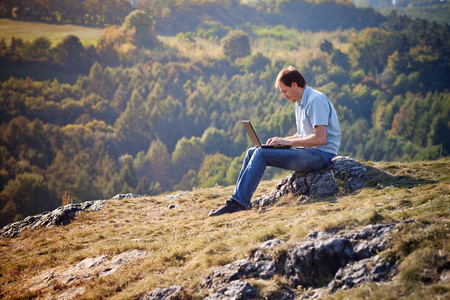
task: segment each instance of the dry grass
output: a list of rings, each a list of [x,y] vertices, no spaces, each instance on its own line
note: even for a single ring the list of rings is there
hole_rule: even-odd
[[[171,49],[175,49],[179,52],[182,57],[187,57],[193,61],[197,61],[204,60],[206,57],[214,59],[222,59],[226,56],[223,55],[222,46],[220,42],[214,41],[209,41],[202,38],[195,37],[195,42],[185,41],[179,41],[176,37],[170,36],[158,36],[158,39]]]
[[[300,66],[305,65],[307,61],[325,54],[320,51],[320,44],[326,39],[342,50],[347,51],[350,38],[355,34],[355,30],[338,30],[331,32],[322,31],[318,32],[312,32],[308,31],[300,32],[292,28],[289,34],[296,37],[292,39],[288,38],[282,40],[271,37],[260,37],[251,41],[252,54],[254,55],[259,52],[272,60],[284,60],[289,59],[291,63]],[[179,40],[175,37],[171,36],[157,36],[163,43],[169,47],[175,49],[183,56],[188,57],[194,61],[203,60],[207,57],[214,59],[223,59],[224,57],[220,41],[212,41],[197,37],[194,37],[195,41]]]
[[[371,285],[334,294],[329,298],[338,299],[365,298],[369,299],[404,298],[418,299],[423,295],[431,299],[449,295],[450,285],[439,280],[436,272],[449,267],[450,250],[448,218],[450,210],[449,184],[450,158],[436,161],[412,163],[370,163],[371,179],[366,188],[354,194],[315,200],[300,205],[293,196],[287,196],[278,204],[262,212],[254,210],[211,218],[207,217],[209,210],[218,206],[232,193],[234,187],[219,187],[193,190],[171,200],[165,195],[138,199],[110,200],[102,211],[80,214],[69,226],[43,228],[23,233],[19,238],[0,240],[0,298],[35,298],[46,295],[58,295],[75,286],[87,288],[82,297],[90,299],[134,299],[156,288],[180,285],[197,298],[204,296],[195,291],[195,287],[207,276],[212,269],[249,255],[265,241],[276,238],[288,241],[287,245],[300,241],[310,232],[316,230],[338,231],[357,228],[368,224],[417,219],[415,224],[397,236],[384,255],[397,259],[401,262],[399,275],[389,284]],[[132,249],[146,250],[149,254],[145,258],[128,264],[112,275],[66,284],[53,284],[50,288],[34,291],[27,288],[35,277],[51,270],[64,270],[86,258],[118,254]],[[287,283],[280,277],[267,281],[254,280],[250,283],[259,289],[260,295],[269,299],[277,296]],[[268,193],[278,181],[262,182],[256,194]],[[169,204],[176,207],[169,210]]]
[[[260,37],[252,42],[252,54],[259,52],[270,58],[272,60],[289,60],[289,62],[300,68],[313,58],[319,58],[319,56],[324,55],[320,50],[320,45],[325,40],[327,40],[333,44],[333,46],[347,53],[350,43],[350,39],[357,32],[353,29],[347,30],[325,31],[314,32],[308,31],[300,32],[294,29],[291,29],[287,31],[296,38],[290,38],[281,40],[270,37]]]

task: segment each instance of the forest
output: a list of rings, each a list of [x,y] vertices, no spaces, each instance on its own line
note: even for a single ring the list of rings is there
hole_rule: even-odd
[[[449,1],[441,0],[352,0],[356,7],[371,6],[383,14],[389,14],[390,12],[395,10],[399,15],[406,15],[412,18],[417,18],[424,19],[441,24],[446,24],[448,22],[450,11],[450,5]]]
[[[318,1],[296,0],[260,1],[252,5],[234,1],[139,1],[135,8],[127,1],[84,0],[33,1],[3,1],[0,7],[0,16],[19,20],[103,26],[104,30],[96,45],[86,46],[76,35],[68,35],[55,45],[41,35],[29,40],[18,38],[0,40],[0,226],[60,206],[63,199],[76,202],[109,198],[119,193],[146,195],[220,185],[233,185],[250,142],[239,120],[250,118],[261,139],[294,134],[295,124],[293,108],[274,87],[274,81],[280,69],[293,64],[304,74],[309,86],[325,93],[333,103],[340,119],[342,138],[339,154],[372,161],[417,161],[448,156],[450,149],[450,26],[407,17],[393,12],[385,16],[368,7],[356,7],[349,1]],[[282,171],[268,168],[265,179],[280,175]],[[23,76],[11,76],[16,69],[25,70]]]

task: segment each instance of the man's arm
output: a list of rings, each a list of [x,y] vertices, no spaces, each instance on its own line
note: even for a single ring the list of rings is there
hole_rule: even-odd
[[[321,145],[324,145],[326,141],[326,133],[327,125],[318,125],[314,127],[314,132],[308,136],[300,138],[297,134],[284,138],[274,137],[268,140],[267,143],[269,145],[287,145],[291,146],[310,147]]]

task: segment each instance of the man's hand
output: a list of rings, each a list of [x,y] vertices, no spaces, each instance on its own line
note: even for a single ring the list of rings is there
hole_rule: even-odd
[[[326,141],[326,130],[327,126],[323,125],[315,126],[314,133],[302,138],[298,137],[296,134],[292,136],[283,138],[277,137],[270,138],[267,142],[268,145],[284,145],[304,147],[312,147],[320,145],[324,145]]]
[[[291,145],[289,140],[287,139],[289,138],[284,138],[274,137],[269,139],[268,139],[266,143],[268,145]]]

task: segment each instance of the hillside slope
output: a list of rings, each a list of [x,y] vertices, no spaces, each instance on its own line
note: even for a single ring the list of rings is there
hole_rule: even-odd
[[[450,158],[412,163],[364,163],[369,170],[369,178],[364,189],[349,195],[343,191],[335,197],[304,199],[288,195],[275,205],[262,210],[253,210],[212,218],[207,216],[210,209],[217,207],[229,196],[234,188],[220,186],[151,197],[108,201],[101,211],[79,213],[68,226],[54,226],[25,231],[18,238],[9,238],[0,240],[0,298],[11,299],[38,298],[137,299],[158,288],[181,286],[180,299],[202,299],[213,292],[199,287],[212,272],[220,267],[255,254],[264,242],[275,239],[284,242],[271,253],[280,259],[311,232],[320,231],[344,233],[372,224],[396,224],[407,221],[401,230],[393,234],[380,257],[396,264],[396,271],[387,282],[362,284],[353,288],[322,295],[328,299],[402,299],[443,299],[450,296],[450,245],[449,241],[450,183]],[[332,278],[321,278],[321,283],[314,287],[294,286],[283,276],[276,275],[268,279],[254,278],[246,280],[256,291],[256,297],[262,299],[277,299],[288,289],[291,297],[312,296],[315,289],[328,283]],[[269,193],[277,185],[277,181],[262,182],[255,196]]]

